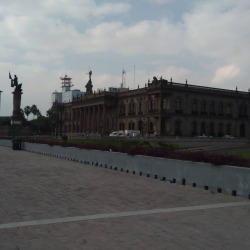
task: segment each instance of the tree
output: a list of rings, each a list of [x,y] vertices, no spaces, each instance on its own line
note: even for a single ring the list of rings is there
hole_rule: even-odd
[[[31,111],[31,107],[30,106],[26,106],[23,110],[26,116],[27,116],[27,121],[28,119],[29,114],[30,116]]]
[[[50,134],[49,122],[49,118],[47,117],[45,117],[41,115],[42,116],[38,116],[37,119],[33,119],[33,120],[29,122],[29,125],[33,134]]]
[[[49,120],[49,125],[50,133],[52,134],[56,132],[57,122],[57,113],[55,109],[54,108],[50,108],[47,112],[47,116]]]
[[[37,116],[37,117],[41,116],[41,114],[39,110],[35,104],[34,104],[30,107],[30,111],[33,115],[33,119],[34,121],[34,117]]]

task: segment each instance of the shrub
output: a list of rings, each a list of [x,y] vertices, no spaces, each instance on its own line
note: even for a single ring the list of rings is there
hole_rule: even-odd
[[[68,140],[68,136],[67,135],[63,135],[61,138],[63,141],[64,142],[66,143]]]
[[[239,156],[233,155],[212,154],[212,153],[199,152],[177,151],[178,145],[172,144],[166,144],[158,143],[159,146],[151,146],[157,144],[144,141],[137,141],[115,140],[92,140],[88,139],[83,141],[69,141],[68,138],[62,138],[61,140],[56,138],[36,138],[33,137],[29,138],[23,138],[24,141],[35,143],[46,144],[53,146],[54,145],[60,145],[65,147],[69,146],[87,149],[107,151],[120,152],[126,153],[130,155],[145,155],[154,157],[158,157],[174,159],[198,162],[210,163],[217,166],[222,165],[228,165],[244,167],[250,167],[250,160]]]

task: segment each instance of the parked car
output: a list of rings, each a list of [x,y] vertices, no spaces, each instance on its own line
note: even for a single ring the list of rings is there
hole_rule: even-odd
[[[137,137],[141,135],[140,131],[138,130],[125,130],[125,133],[127,137]]]
[[[118,137],[119,132],[117,131],[112,132],[109,136],[112,137]]]
[[[199,135],[198,138],[207,138],[209,137],[205,134],[201,134],[203,135]]]
[[[214,136],[203,134],[197,137],[202,139],[203,138],[208,138],[212,139],[213,137]]]
[[[233,139],[235,138],[231,135],[226,135],[222,138],[227,139]]]
[[[113,137],[126,137],[126,134],[122,131],[115,131],[113,132],[108,136]]]

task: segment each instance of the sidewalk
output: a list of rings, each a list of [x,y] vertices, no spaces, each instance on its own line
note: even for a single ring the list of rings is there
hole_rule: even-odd
[[[178,185],[131,174],[103,168],[22,151],[14,151],[9,148],[0,146],[0,250],[16,249],[23,250],[87,249],[94,250],[131,249],[135,250],[144,249],[237,249],[250,249],[250,222],[249,218],[250,210],[250,203],[247,199],[219,194],[196,188]]]

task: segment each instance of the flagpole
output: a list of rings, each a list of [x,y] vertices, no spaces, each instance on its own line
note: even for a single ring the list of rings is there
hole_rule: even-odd
[[[135,64],[134,66],[134,90],[135,88]]]

